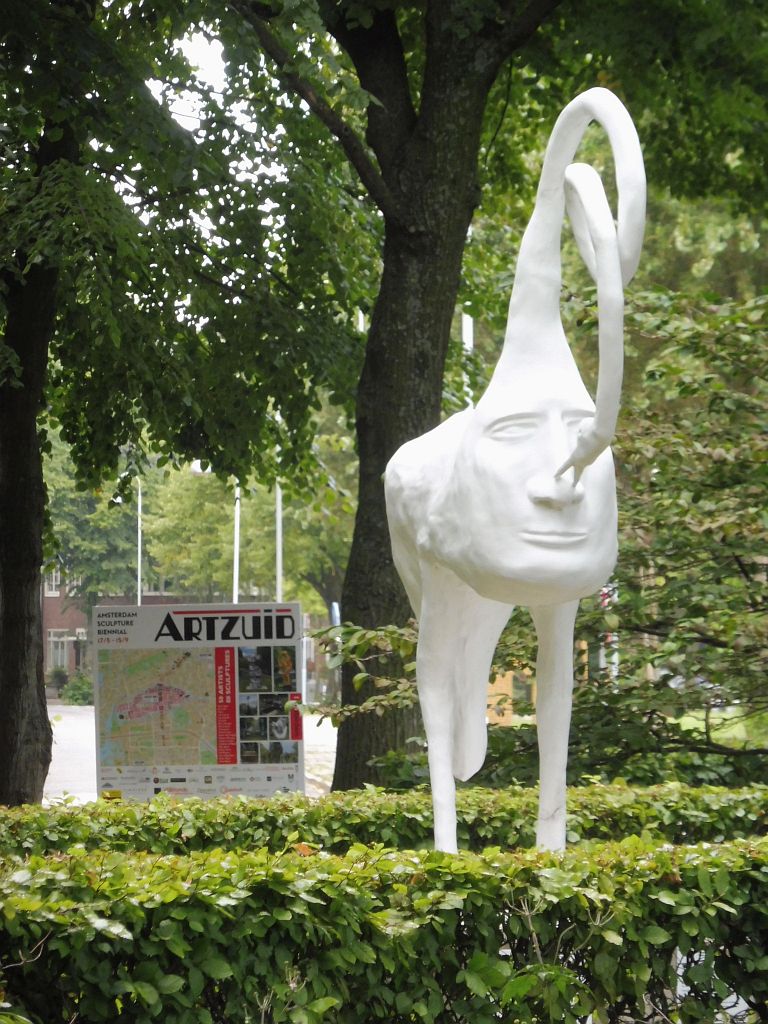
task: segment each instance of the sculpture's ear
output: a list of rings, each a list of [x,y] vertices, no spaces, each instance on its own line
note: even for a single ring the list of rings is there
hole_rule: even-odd
[[[644,166],[638,137],[628,112],[617,98],[606,89],[592,89],[581,95],[565,108],[554,127],[543,167],[540,196],[562,179],[565,203],[579,251],[597,287],[599,327],[599,364],[595,418],[581,433],[569,459],[557,470],[558,477],[572,466],[576,482],[583,470],[608,447],[614,435],[619,408],[623,369],[623,290],[636,271],[639,261],[644,230],[646,189]],[[569,163],[590,119],[600,123],[608,135],[614,158],[618,199],[617,219],[615,223],[599,174],[589,164]]]
[[[565,171],[565,188],[566,208],[580,255],[588,270],[593,281],[597,284],[597,266],[595,249],[590,230],[587,209],[588,199],[581,184],[583,180],[582,176],[576,175],[573,168],[583,168],[588,165],[582,165],[571,164]],[[602,190],[602,183],[598,177],[599,186]]]
[[[580,253],[597,285],[599,330],[599,365],[595,418],[580,434],[575,447],[556,475],[560,476],[573,466],[575,483],[582,471],[608,447],[614,434],[619,409],[623,369],[623,285],[617,231],[600,177],[593,167],[585,164],[573,163],[568,166],[565,173],[566,203]]]

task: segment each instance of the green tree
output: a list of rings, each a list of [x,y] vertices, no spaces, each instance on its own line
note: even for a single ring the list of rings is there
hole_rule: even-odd
[[[234,484],[186,463],[174,472],[146,468],[142,477],[143,575],[145,588],[161,584],[168,592],[192,600],[229,601],[232,589],[234,538]],[[78,486],[69,448],[53,433],[44,466],[48,501],[49,536],[46,550],[62,564],[72,587],[73,597],[87,610],[104,595],[135,595],[138,504],[135,493],[126,500],[114,500],[117,482],[94,491]],[[283,530],[284,591],[287,599],[301,600],[309,611],[328,612],[333,602],[339,602],[354,509],[352,488],[355,462],[349,435],[320,433],[313,444],[324,475],[318,474],[315,494],[284,492],[282,508]],[[275,592],[276,551],[276,504],[274,491],[257,484],[242,487],[240,521],[240,575],[242,592],[270,598]]]
[[[117,485],[106,485],[97,491],[77,486],[74,467],[67,447],[57,434],[51,433],[49,440],[49,451],[44,462],[44,476],[48,499],[47,514],[49,522],[49,554],[62,562],[72,592],[86,611],[90,609],[101,595],[136,593],[137,530],[137,501],[112,501]]]
[[[151,498],[145,505],[144,530],[153,563],[170,593],[197,601],[230,601],[232,591],[233,555],[234,489],[224,481],[212,474],[193,473],[191,466],[186,465],[171,474],[153,492]],[[244,496],[242,503],[243,518],[248,514],[249,498]]]
[[[325,409],[319,421],[319,428],[313,447],[320,471],[312,494],[288,494],[284,507],[285,563],[291,575],[299,579],[319,596],[329,617],[334,604],[341,605],[342,589],[352,535],[356,509],[357,463],[353,442],[344,416],[337,410]]]
[[[750,715],[767,710],[764,686],[768,624],[765,581],[765,495],[768,488],[768,445],[764,428],[768,399],[768,363],[764,344],[766,297],[740,303],[648,296],[632,311],[633,326],[658,338],[659,349],[648,363],[616,450],[621,480],[624,549],[618,567],[619,598],[614,611],[629,645],[630,669],[648,658],[677,685],[680,707],[712,710],[729,704]]]

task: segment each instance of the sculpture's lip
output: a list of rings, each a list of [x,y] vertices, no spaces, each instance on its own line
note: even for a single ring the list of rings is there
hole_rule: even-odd
[[[587,538],[587,532],[574,530],[540,530],[530,529],[522,532],[522,538],[539,544],[551,546],[566,546],[579,543]]]

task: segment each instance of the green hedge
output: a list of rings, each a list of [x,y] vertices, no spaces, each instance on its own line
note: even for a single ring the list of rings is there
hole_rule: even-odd
[[[65,851],[76,842],[91,848],[145,850],[160,853],[180,853],[217,847],[279,850],[298,839],[340,854],[354,843],[379,843],[403,849],[421,848],[432,844],[431,796],[424,790],[396,794],[368,790],[334,794],[317,801],[294,795],[262,800],[231,798],[211,801],[158,799],[148,804],[99,802],[81,807],[70,804],[0,810],[0,855]],[[602,785],[569,790],[569,840],[606,840],[636,834],[661,837],[676,843],[720,840],[768,833],[768,787],[759,786],[738,790],[710,787],[695,789],[673,784],[642,789]],[[457,793],[460,846],[469,849],[526,847],[534,844],[537,791],[518,788],[504,791],[469,789]]]
[[[423,1022],[582,1022],[593,1012],[603,1020],[713,1022],[723,1001],[737,994],[755,1007],[751,1020],[765,1020],[768,1003],[768,838],[690,847],[651,844],[637,838],[556,855],[530,851],[451,855],[354,846],[342,858],[303,846],[281,853],[210,850],[182,856],[74,850],[46,857],[8,858],[0,865],[0,953],[6,1002],[35,1022],[210,1024]]]

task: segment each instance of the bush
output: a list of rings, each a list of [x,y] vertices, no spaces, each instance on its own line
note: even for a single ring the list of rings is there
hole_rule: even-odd
[[[622,647],[622,679],[615,679],[604,670],[575,686],[569,744],[568,785],[582,785],[586,779],[610,782],[620,778],[632,785],[649,786],[672,780],[693,786],[720,785],[739,787],[761,782],[764,777],[765,744],[760,739],[765,726],[758,691],[747,698],[742,690],[736,700],[740,717],[747,725],[749,739],[736,741],[722,737],[723,711],[734,698],[722,680],[717,687],[661,672],[654,681],[647,678],[649,651],[643,645],[631,671],[626,672],[628,649]],[[417,636],[415,625],[365,630],[348,623],[317,632],[315,638],[330,651],[333,663],[355,666],[355,685],[372,684],[376,691],[362,705],[319,709],[338,723],[359,714],[384,712],[416,702],[415,659]],[[515,727],[490,727],[486,763],[471,783],[492,787],[536,784],[539,770],[536,728],[532,718],[534,708],[515,699],[515,712],[532,719]],[[536,652],[535,635],[526,609],[517,608],[504,631],[494,657],[494,672],[534,670]],[[379,781],[388,788],[402,790],[421,785],[428,776],[426,752],[395,750],[370,760]],[[580,606],[581,635],[602,636],[615,616],[596,597]],[[623,601],[634,589],[625,587]]]
[[[213,849],[266,848],[276,852],[298,841],[341,854],[354,844],[382,842],[388,846],[411,850],[431,845],[433,824],[430,792],[421,789],[397,795],[372,789],[332,794],[316,801],[294,793],[263,800],[241,798],[172,800],[162,796],[149,803],[97,802],[83,807],[65,803],[47,807],[0,808],[0,854],[27,854],[66,853],[76,843],[88,849],[141,850],[161,855]],[[591,786],[568,792],[568,839],[599,841],[636,834],[674,843],[710,841],[768,833],[768,787],[757,786],[741,790],[708,787],[696,790],[673,784],[636,791],[625,786]],[[458,831],[460,846],[477,851],[489,846],[530,847],[534,843],[537,791],[519,788],[503,791],[477,789],[457,793]]]
[[[49,671],[47,679],[47,685],[56,690],[59,695],[68,681],[68,671],[62,667],[55,667]]]
[[[60,695],[64,704],[73,705],[92,705],[94,701],[93,684],[90,678],[79,672],[78,671],[66,684],[60,691]]]
[[[280,853],[210,850],[180,856],[73,849],[67,854],[7,860],[0,871],[0,954],[6,998],[36,1023],[133,1021],[137,1024],[245,1024],[277,1022],[348,1024],[434,1022],[584,1022],[591,1013],[603,1020],[675,1020],[687,1023],[713,1021],[724,1000],[745,999],[764,1020],[768,999],[768,839],[734,841],[722,846],[669,847],[633,839],[555,855],[534,851],[455,855],[353,846],[343,858],[315,851],[302,843]]]
[[[578,786],[590,781],[610,782],[618,778],[633,786],[649,786],[674,781],[693,786],[711,785],[741,787],[761,782],[765,778],[763,750],[727,746],[704,735],[701,730],[685,727],[679,720],[656,709],[650,696],[655,691],[659,704],[671,688],[661,683],[636,686],[589,682],[575,688],[567,770],[568,786]],[[533,786],[538,781],[539,767],[536,725],[532,718],[533,708],[516,701],[516,710],[531,714],[531,719],[512,726],[490,725],[488,732],[488,751],[482,768],[472,779],[470,784],[498,788],[512,785]],[[401,791],[422,784],[428,777],[427,755],[423,750],[393,751],[372,760],[385,787]],[[751,719],[752,742],[760,742],[760,719]]]

